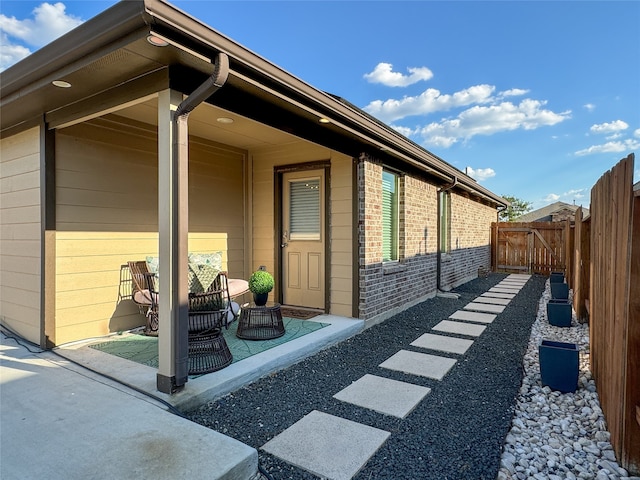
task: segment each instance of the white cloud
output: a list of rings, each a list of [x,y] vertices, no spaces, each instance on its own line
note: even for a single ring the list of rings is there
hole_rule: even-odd
[[[456,107],[460,107],[478,103],[487,103],[496,87],[489,85],[477,85],[454,93],[453,95],[443,94],[437,89],[430,88],[417,96],[408,96],[401,99],[377,100],[364,107],[365,111],[385,122],[389,122],[415,115],[424,115],[438,111],[447,110]]]
[[[495,171],[491,168],[478,169],[474,169],[468,165],[465,170],[466,174],[473,178],[479,182],[483,181],[496,175]]]
[[[548,126],[556,124],[570,118],[570,111],[558,113],[543,108],[546,102],[529,99],[524,99],[517,105],[510,102],[504,102],[496,105],[484,106],[474,106],[462,112],[455,119],[448,119],[438,123],[434,122],[422,128],[420,132],[426,144],[444,147],[448,147],[462,139],[468,139],[476,135],[490,135],[500,132],[519,129],[530,130],[536,129],[542,126]]]
[[[364,75],[364,78],[371,83],[379,83],[386,86],[397,87],[403,87],[411,85],[420,81],[425,81],[431,79],[433,75],[432,71],[426,67],[411,67],[407,68],[409,75],[405,75],[399,72],[394,72],[392,64],[382,62],[377,65],[372,72]]]
[[[28,56],[31,52],[29,49],[21,45],[13,44],[8,40],[3,32],[0,32],[0,71]]]
[[[80,18],[66,13],[66,7],[63,3],[59,2],[54,4],[42,3],[32,11],[33,18],[18,19],[0,14],[0,70],[4,70],[32,52],[24,44],[38,48],[50,42],[84,22]]]
[[[410,137],[416,133],[416,131],[408,127],[394,125],[390,125],[391,127],[399,133],[406,137]]]
[[[636,150],[640,148],[640,142],[632,139],[628,139],[623,141],[613,141],[598,145],[593,145],[587,148],[575,152],[575,156],[583,156],[592,154],[607,153],[618,153],[632,150]]]
[[[552,193],[548,195],[544,199],[545,202],[555,202],[559,200],[560,196]]]
[[[615,140],[619,138],[623,137],[623,134],[618,132],[611,135],[608,135],[604,138],[607,140]]]
[[[594,104],[588,103],[584,105],[583,104],[583,109],[584,108],[589,111],[593,111],[596,107]]]
[[[640,128],[639,128],[635,130],[633,134],[634,136],[635,137],[640,138]]]
[[[513,96],[521,96],[526,94],[529,93],[529,90],[521,89],[513,88],[515,89],[511,89],[501,92],[497,95],[501,98]]]
[[[601,133],[605,134],[617,132],[627,129],[629,126],[627,123],[621,120],[617,120],[609,123],[595,124],[590,127],[590,131],[594,133]]]

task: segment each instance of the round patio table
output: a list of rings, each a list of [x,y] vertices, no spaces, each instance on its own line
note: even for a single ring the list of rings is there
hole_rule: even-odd
[[[242,304],[236,336],[239,338],[249,340],[266,340],[280,337],[285,334],[285,329],[282,317],[281,304],[269,302],[263,306],[259,306],[252,302]]]

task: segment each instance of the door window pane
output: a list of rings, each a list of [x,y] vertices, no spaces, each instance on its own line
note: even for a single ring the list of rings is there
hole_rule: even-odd
[[[306,180],[290,182],[290,220],[290,229],[289,238],[293,240],[320,240],[321,232],[321,225],[320,216],[321,212],[320,203],[320,182],[318,178],[311,180]]]

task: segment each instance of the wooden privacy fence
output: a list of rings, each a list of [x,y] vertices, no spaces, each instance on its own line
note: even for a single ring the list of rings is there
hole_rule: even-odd
[[[590,331],[590,352],[591,370],[595,380],[600,401],[611,436],[611,441],[617,458],[622,466],[636,474],[640,472],[640,199],[639,192],[633,192],[634,155],[631,154],[602,176],[591,190],[590,226],[584,228],[584,220],[576,231],[580,231],[580,255],[586,248],[583,235],[589,235],[589,263],[588,296]],[[586,269],[575,268],[573,284],[582,286],[581,298],[585,298],[585,279],[576,275],[587,275]],[[578,256],[578,246],[576,241],[576,260]],[[583,267],[585,263],[585,256],[581,256]]]
[[[568,277],[571,270],[571,260],[572,232],[569,220],[562,222],[537,222],[529,223],[507,222],[493,222],[491,229],[492,261],[492,270],[499,271],[530,273],[548,275],[553,271],[562,271]]]

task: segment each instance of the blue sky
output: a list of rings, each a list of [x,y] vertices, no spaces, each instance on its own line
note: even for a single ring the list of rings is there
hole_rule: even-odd
[[[640,2],[636,1],[367,1],[175,1],[171,3],[312,85],[349,100],[461,170],[466,170],[486,187],[500,195],[511,195],[532,203],[535,209],[558,200],[588,206],[590,190],[599,177],[629,153],[640,153]],[[1,0],[0,5],[0,69],[4,69],[75,26],[113,5],[115,1],[87,1],[41,2]],[[640,180],[640,159],[636,160],[635,181]]]

